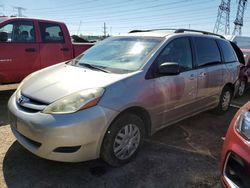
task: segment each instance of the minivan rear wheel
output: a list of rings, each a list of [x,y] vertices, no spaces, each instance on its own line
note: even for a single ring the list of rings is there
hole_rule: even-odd
[[[236,94],[237,97],[242,97],[244,95],[246,88],[247,83],[245,79],[243,79],[242,81],[241,79],[238,90]]]
[[[144,123],[142,119],[136,115],[128,113],[129,114],[124,114],[117,118],[111,125],[107,131],[104,137],[101,150],[101,158],[110,165],[115,167],[126,163],[132,159],[135,156],[143,142],[143,140],[145,136],[145,132]]]
[[[233,93],[230,87],[227,86],[226,85],[222,91],[220,98],[219,104],[218,105],[214,110],[215,113],[218,114],[222,114],[228,111],[228,110],[230,106],[233,95]]]

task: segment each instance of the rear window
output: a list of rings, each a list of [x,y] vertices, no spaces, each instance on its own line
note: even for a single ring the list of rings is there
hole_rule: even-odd
[[[215,40],[214,39],[206,38],[200,38],[196,37],[198,38],[194,38],[195,46],[197,54],[197,59],[198,67],[210,65],[219,63],[221,62],[221,58],[220,54],[219,49]]]
[[[42,36],[42,41],[46,43],[60,43],[64,42],[64,39],[62,30],[59,24],[49,23],[44,22],[40,22],[39,24],[41,36]]]
[[[224,41],[220,40],[218,41],[222,51],[224,58],[225,63],[229,63],[237,61],[237,59],[235,55],[234,50],[229,42]]]

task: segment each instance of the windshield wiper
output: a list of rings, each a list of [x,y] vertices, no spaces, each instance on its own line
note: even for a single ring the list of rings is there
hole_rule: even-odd
[[[82,63],[78,65],[83,66],[93,70],[98,70],[103,72],[110,73],[110,72],[106,70],[103,68],[102,68],[99,66],[94,65],[86,63]]]

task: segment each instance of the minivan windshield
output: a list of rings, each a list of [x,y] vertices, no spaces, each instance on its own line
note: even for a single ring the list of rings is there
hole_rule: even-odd
[[[106,39],[98,44],[91,48],[83,54],[79,56],[74,60],[72,61],[72,65],[80,66],[84,66],[90,68],[95,68],[101,70],[106,70],[107,72],[122,73],[132,72],[137,70],[144,64],[150,53],[152,53],[157,46],[162,42],[162,38],[146,37],[137,37],[134,36],[130,37],[114,37]]]

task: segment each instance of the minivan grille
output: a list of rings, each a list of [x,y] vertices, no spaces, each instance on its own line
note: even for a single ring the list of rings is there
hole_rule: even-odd
[[[42,111],[47,105],[47,104],[37,100],[33,99],[22,94],[21,91],[18,91],[16,94],[16,101],[19,106],[20,107],[21,107],[26,110],[30,112],[35,112]]]

